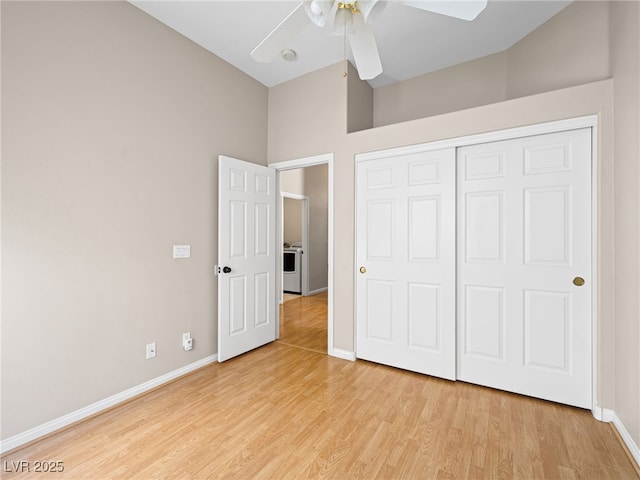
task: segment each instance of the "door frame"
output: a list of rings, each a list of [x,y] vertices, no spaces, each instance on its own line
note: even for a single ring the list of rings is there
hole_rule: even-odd
[[[327,323],[328,329],[328,355],[351,360],[351,352],[343,352],[334,348],[334,222],[334,153],[323,154],[267,164],[270,167],[276,169],[276,188],[280,191],[280,183],[279,172],[289,170],[325,164],[328,168],[328,313]],[[282,245],[282,213],[281,209],[277,212],[276,225],[276,239],[277,245]],[[277,264],[277,279],[276,292],[282,291],[282,258]],[[276,309],[276,338],[279,338],[279,309]],[[278,302],[281,294],[279,292],[274,300]]]
[[[308,251],[309,233],[309,196],[285,192],[280,192],[279,200],[280,205],[278,209],[282,221],[279,226],[279,231],[280,239],[283,240],[284,218],[284,198],[302,201],[302,238],[301,238],[303,253],[301,257],[302,260],[301,265],[301,296],[309,296],[309,276],[308,263],[309,255],[303,252]],[[278,244],[280,249],[279,255],[283,255],[282,246],[282,241]],[[280,303],[283,303],[283,297],[282,290],[280,290]],[[278,223],[275,227],[278,228]],[[280,278],[282,282],[283,277]]]
[[[598,237],[598,207],[599,203],[598,194],[598,169],[599,164],[597,139],[598,135],[598,115],[594,114],[563,120],[553,121],[532,125],[507,129],[443,140],[358,154],[355,155],[355,161],[359,162],[378,159],[396,155],[401,155],[450,148],[456,148],[483,143],[514,139],[518,138],[584,128],[592,128],[591,186],[591,198],[592,250],[591,254],[592,270],[592,320],[591,324],[592,330],[591,356],[592,360],[592,415],[598,420],[602,421],[605,417],[604,409],[598,404],[598,368],[599,322],[598,315],[599,283],[598,252],[599,248]],[[354,338],[357,338],[356,322],[354,320]],[[357,271],[354,267],[354,283],[357,276]],[[354,201],[355,212],[357,216],[357,206]],[[354,186],[357,191],[357,177]]]

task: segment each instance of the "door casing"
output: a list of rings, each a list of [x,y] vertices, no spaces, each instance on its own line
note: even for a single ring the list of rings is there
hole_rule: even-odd
[[[328,169],[328,320],[328,355],[348,360],[355,360],[355,355],[351,352],[335,348],[334,343],[334,263],[334,167],[334,153],[328,153],[319,155],[268,164],[269,167],[275,168],[277,172],[319,165],[326,164]],[[276,221],[276,241],[278,245],[282,245],[282,210],[278,209]],[[277,265],[277,279],[276,292],[281,291],[282,267],[282,260]],[[276,338],[279,338],[279,309],[276,309]],[[279,175],[276,175],[277,181],[279,192]]]

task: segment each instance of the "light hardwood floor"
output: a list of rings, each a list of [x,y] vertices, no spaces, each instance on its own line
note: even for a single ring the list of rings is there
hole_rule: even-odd
[[[222,364],[213,364],[140,397],[3,457],[3,466],[20,461],[62,461],[65,469],[62,474],[17,474],[5,471],[2,479],[25,478],[104,479],[108,478],[289,479],[313,478],[452,479],[638,479],[633,467],[610,425],[598,422],[587,411],[463,383],[443,380],[362,361],[349,362],[307,349],[275,342]]]
[[[328,295],[326,291],[315,295],[305,297],[299,296],[288,300],[280,306],[280,334],[279,343],[304,348],[326,354],[328,350],[327,331],[327,307]]]

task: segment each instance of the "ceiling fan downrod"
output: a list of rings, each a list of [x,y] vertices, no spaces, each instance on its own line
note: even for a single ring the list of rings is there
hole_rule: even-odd
[[[343,28],[344,26],[343,35],[343,48],[344,68],[343,75],[342,73],[343,78],[346,78],[348,74],[347,48],[347,22],[346,15],[344,15],[344,19]],[[351,6],[348,7],[340,1],[338,4],[338,9],[344,9],[351,8]]]

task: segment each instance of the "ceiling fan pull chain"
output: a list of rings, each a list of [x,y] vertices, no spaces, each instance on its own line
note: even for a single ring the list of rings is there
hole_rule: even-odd
[[[346,11],[343,17],[344,21],[343,24],[344,28],[343,33],[343,51],[344,65],[343,78],[346,78],[348,74],[347,53],[347,18]]]

